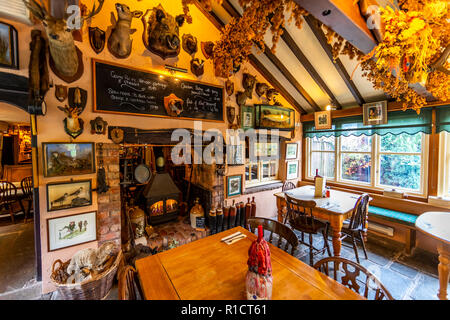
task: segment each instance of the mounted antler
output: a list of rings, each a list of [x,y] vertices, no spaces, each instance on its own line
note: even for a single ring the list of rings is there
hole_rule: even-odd
[[[445,66],[446,62],[447,63],[450,53],[450,46],[447,46],[440,58],[435,62],[431,65],[431,70],[436,70],[444,73],[448,75],[450,75],[450,70],[448,70]]]
[[[94,2],[93,8],[92,8],[91,12],[86,15],[81,17],[81,22],[83,26],[84,21],[88,20],[89,19],[98,14],[101,10],[103,6],[104,2],[104,0],[98,0],[99,2],[99,7],[96,8],[95,1]]]

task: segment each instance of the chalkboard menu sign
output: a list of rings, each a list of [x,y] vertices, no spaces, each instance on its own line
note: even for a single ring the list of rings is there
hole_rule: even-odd
[[[98,112],[159,117],[175,117],[181,119],[196,119],[210,121],[224,121],[223,94],[223,87],[184,79],[176,81],[173,77],[167,76],[161,77],[156,73],[113,64],[93,59],[93,86],[94,111]],[[182,104],[178,101],[182,100]],[[169,102],[177,102],[172,104]]]

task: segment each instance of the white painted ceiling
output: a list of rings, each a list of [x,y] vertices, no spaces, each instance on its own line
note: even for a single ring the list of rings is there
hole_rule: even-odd
[[[296,28],[294,20],[289,23],[286,18],[285,28],[291,36],[336,98],[343,108],[359,106],[357,102],[336,69],[333,63],[323,49],[310,28],[308,24],[304,21],[301,29]],[[275,55],[291,73],[319,107],[324,110],[331,101],[327,93],[322,90],[309,74],[285,42],[280,38],[276,50]],[[371,102],[379,100],[385,100],[386,97],[382,91],[375,90],[370,82],[362,76],[362,72],[356,60],[351,60],[346,56],[340,55],[339,57],[348,74],[351,75],[356,67],[352,80],[363,98],[367,102]],[[264,54],[254,50],[254,53],[257,58],[303,108],[308,113],[313,113],[313,109],[276,67]],[[223,7],[214,0],[212,6],[214,14],[221,19],[225,24],[232,18]],[[270,30],[265,36],[265,41],[268,47],[272,48],[271,35]],[[243,11],[237,0],[230,0],[234,7],[242,14]],[[285,16],[289,18],[289,12]]]

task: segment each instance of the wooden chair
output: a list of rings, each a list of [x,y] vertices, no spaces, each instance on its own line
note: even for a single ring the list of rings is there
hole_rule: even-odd
[[[17,202],[18,201],[17,194],[17,189],[14,184],[11,183],[7,181],[0,181],[0,208],[5,208],[9,213],[11,217],[12,223],[15,223],[14,216],[13,208],[13,204]]]
[[[367,252],[365,247],[364,234],[368,231],[366,226],[368,211],[368,207],[370,196],[367,194],[362,194],[357,201],[353,210],[351,218],[344,221],[343,226],[341,231],[343,235],[341,238],[341,241],[347,237],[351,237],[352,243],[356,258],[357,262],[360,263],[358,252],[356,244],[356,240],[360,241],[365,255],[366,260],[368,257]]]
[[[25,213],[25,218],[24,222],[26,222],[27,218],[30,213],[33,203],[33,183],[32,176],[28,176],[30,177],[25,177],[21,182],[21,186],[23,193],[21,200],[26,202],[28,203],[27,210],[23,212]],[[22,208],[24,211],[24,207],[22,203]]]
[[[130,265],[123,265],[120,269],[118,273],[118,300],[142,300],[143,295],[139,285],[139,281],[137,278],[137,273],[134,267]]]
[[[350,260],[339,257],[328,257],[330,258],[325,258],[317,262],[314,266],[314,268],[344,285],[345,286],[368,299],[375,300],[394,300],[392,296],[379,280],[369,271],[362,266]]]
[[[286,191],[296,188],[295,184],[293,182],[289,181],[285,181],[282,187],[282,190],[283,192]]]
[[[287,195],[286,194],[287,212],[287,220],[292,228],[301,232],[301,239],[299,242],[309,247],[310,251],[309,254],[311,267],[313,264],[313,256],[327,251],[328,255],[331,256],[331,252],[329,247],[327,238],[328,230],[328,224],[314,218],[313,209],[317,205],[313,200],[306,201],[295,199]],[[313,234],[316,234],[320,232],[322,233],[324,241],[324,247],[320,249],[313,247]],[[304,242],[304,233],[309,234],[309,243]]]
[[[277,245],[280,249],[283,239],[287,240],[283,250],[288,252],[289,243],[291,246],[291,255],[294,255],[295,251],[297,248],[299,242],[296,235],[290,228],[283,224],[275,220],[264,218],[253,217],[248,219],[248,224],[249,230],[253,233],[255,233],[255,229],[260,225],[262,225],[263,229],[270,231],[269,242],[273,244],[273,233],[278,234],[279,238]]]

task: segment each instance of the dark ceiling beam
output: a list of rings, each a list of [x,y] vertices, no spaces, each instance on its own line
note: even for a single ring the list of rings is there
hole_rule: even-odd
[[[343,108],[342,107],[332,92],[320,76],[306,57],[293,39],[287,31],[284,28],[281,37],[283,40],[291,50],[296,57],[307,71],[312,78],[321,89],[324,92],[328,95],[332,103],[339,109]],[[222,4],[223,8],[232,16],[238,19],[241,15],[229,0],[224,0]]]
[[[324,92],[328,95],[332,103],[339,109],[343,108],[342,107],[334,95],[309,61],[302,51],[298,46],[295,41],[285,29],[281,36],[281,37],[302,65],[306,70],[311,77],[322,90]]]
[[[340,59],[338,58],[334,60],[331,46],[328,43],[325,35],[321,28],[318,20],[311,15],[304,16],[304,18],[322,47],[332,62],[336,69],[355,99],[357,103],[361,106],[365,103],[365,101],[354,83],[351,79]]]
[[[293,0],[321,22],[329,27],[364,53],[367,54],[377,45],[377,43],[367,26],[366,22],[361,15],[358,4],[353,0]]]
[[[269,47],[268,49],[266,44],[263,52],[266,56],[275,66],[278,70],[289,82],[308,103],[315,111],[321,111],[320,107],[318,106],[312,98],[300,84],[292,74],[276,56],[272,52]],[[239,18],[242,16],[229,1],[227,0],[222,2],[222,6],[227,12],[231,16],[235,18]]]
[[[271,86],[278,92],[301,114],[306,114],[306,111],[292,96],[280,83],[267,69],[256,57],[256,56],[252,54],[248,57],[251,64],[263,77],[267,79]],[[226,25],[213,11],[210,12],[206,10],[196,1],[195,4],[200,11],[220,30]]]

